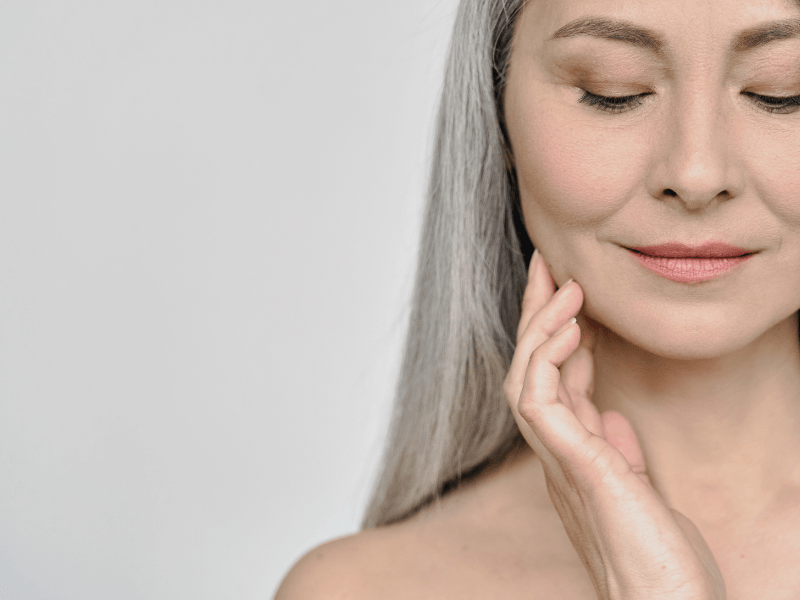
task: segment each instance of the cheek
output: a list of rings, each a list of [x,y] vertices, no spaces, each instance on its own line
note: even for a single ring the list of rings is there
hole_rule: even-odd
[[[783,226],[787,230],[795,233],[800,232],[800,141],[799,143],[800,125],[771,130],[763,128],[750,130],[744,135],[745,143],[741,146],[750,150],[742,153],[748,160],[745,171],[751,175],[751,183],[754,195],[758,197]],[[794,121],[800,124],[800,113]]]
[[[749,148],[749,153],[741,152],[748,159],[745,167],[753,193],[773,218],[761,230],[777,229],[775,250],[763,273],[762,289],[769,289],[771,293],[759,299],[765,305],[758,309],[768,314],[779,299],[784,313],[796,311],[800,306],[800,142],[800,114],[792,130],[754,129],[745,136],[742,148]]]
[[[575,116],[581,109],[548,108],[546,104],[519,104],[513,120],[509,121],[509,135],[511,139],[526,224],[532,233],[544,227],[582,231],[595,230],[642,190],[646,168],[646,149],[642,147],[641,131],[636,135],[618,128],[599,126],[604,121],[614,117]]]

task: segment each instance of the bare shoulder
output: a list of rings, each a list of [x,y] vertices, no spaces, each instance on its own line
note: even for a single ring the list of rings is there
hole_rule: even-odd
[[[277,593],[275,600],[343,600],[378,597],[381,585],[386,583],[386,577],[397,577],[399,565],[393,566],[388,559],[397,544],[392,533],[377,528],[327,542],[313,549],[300,559],[287,575]]]
[[[494,597],[531,599],[557,596],[563,598],[591,596],[565,594],[567,587],[587,587],[581,580],[582,568],[553,509],[537,464],[530,461],[510,462],[502,468],[487,473],[446,496],[441,501],[422,510],[411,518],[396,524],[365,531],[324,544],[307,553],[288,574],[275,600],[359,600],[363,598],[438,600]]]

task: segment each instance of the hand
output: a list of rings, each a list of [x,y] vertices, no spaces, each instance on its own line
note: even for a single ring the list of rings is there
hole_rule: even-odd
[[[558,290],[539,252],[531,260],[513,360],[504,384],[504,394],[523,435],[543,464],[549,494],[571,541],[589,573],[600,600],[722,600],[726,596],[724,582],[713,555],[696,527],[684,516],[668,507],[649,482],[640,446],[627,418],[616,412],[599,413],[591,400],[593,369],[592,335],[583,336],[575,319],[584,301],[580,285],[570,281]]]

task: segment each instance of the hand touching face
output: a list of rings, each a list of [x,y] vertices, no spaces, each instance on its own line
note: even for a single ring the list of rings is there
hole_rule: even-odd
[[[598,412],[591,399],[593,371],[591,336],[581,338],[581,328],[575,320],[584,299],[580,285],[570,280],[556,292],[554,283],[539,253],[535,253],[530,265],[528,285],[524,295],[515,353],[504,386],[504,394],[523,436],[539,458],[544,469],[549,494],[570,539],[593,582],[599,599],[608,600],[668,599],[673,600],[720,600],[725,597],[725,585],[714,557],[699,531],[686,517],[667,506],[650,484],[643,455],[632,426],[620,412]]]

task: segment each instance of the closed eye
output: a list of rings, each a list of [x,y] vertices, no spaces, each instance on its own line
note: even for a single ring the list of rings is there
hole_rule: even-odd
[[[751,98],[755,103],[769,112],[780,114],[786,114],[796,112],[800,107],[800,96],[784,97],[776,97],[766,96],[749,92],[742,92],[742,94]]]
[[[578,102],[592,106],[599,110],[615,114],[627,111],[641,104],[644,97],[650,95],[650,93],[646,93],[635,95],[611,97],[593,94],[583,89],[584,93]]]
[[[614,114],[619,114],[642,104],[642,99],[651,93],[625,96],[602,96],[583,90],[583,95],[578,102],[594,107],[598,110]],[[789,114],[800,110],[800,96],[782,97],[774,97],[748,92],[741,93],[750,98],[756,105],[770,113],[779,114]]]

